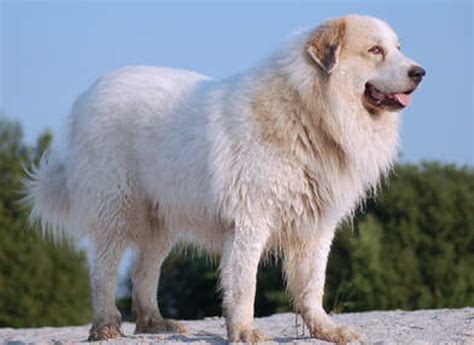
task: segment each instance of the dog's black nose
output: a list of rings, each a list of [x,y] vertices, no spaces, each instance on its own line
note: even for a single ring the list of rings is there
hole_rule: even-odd
[[[408,72],[408,74],[409,78],[416,82],[420,82],[423,78],[426,73],[426,72],[422,67],[418,66],[412,66]]]

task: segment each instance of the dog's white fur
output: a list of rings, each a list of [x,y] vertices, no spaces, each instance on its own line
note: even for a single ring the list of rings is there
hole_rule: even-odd
[[[221,254],[221,281],[229,339],[254,342],[261,339],[253,320],[254,297],[258,262],[265,251],[274,250],[283,256],[288,288],[296,310],[301,313],[313,336],[335,342],[355,341],[359,335],[349,328],[335,325],[323,310],[322,303],[326,262],[336,227],[343,217],[350,215],[366,193],[377,185],[380,176],[388,172],[396,155],[398,136],[399,113],[382,109],[369,111],[362,100],[365,84],[369,80],[386,92],[400,92],[413,86],[405,73],[413,63],[398,51],[396,34],[383,22],[370,17],[350,16],[326,22],[316,30],[294,38],[274,56],[254,70],[230,79],[215,81],[194,72],[167,68],[128,67],[104,76],[77,100],[73,108],[67,148],[60,157],[46,157],[28,181],[29,199],[33,205],[32,216],[55,229],[65,229],[73,235],[90,235],[96,251],[92,273],[94,320],[90,339],[105,339],[119,335],[120,316],[114,302],[117,265],[124,249],[132,244],[139,254],[133,272],[133,306],[137,316],[137,332],[153,332],[165,329],[181,329],[177,322],[162,319],[156,301],[159,267],[174,244],[185,241]],[[386,52],[383,60],[367,51],[374,44],[384,45]],[[333,51],[320,51],[328,47],[326,40],[335,45]]]

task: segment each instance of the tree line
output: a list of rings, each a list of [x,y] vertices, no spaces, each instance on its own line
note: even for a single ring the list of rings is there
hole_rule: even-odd
[[[336,312],[395,309],[449,308],[474,306],[474,168],[426,162],[416,165],[406,164],[396,166],[390,180],[383,185],[376,198],[370,199],[351,224],[342,224],[337,233],[328,264],[325,300],[326,310]],[[53,137],[48,132],[40,136],[35,145],[27,145],[24,141],[20,124],[1,116],[0,121],[0,327],[29,327],[70,325],[87,323],[91,321],[90,294],[87,261],[84,253],[78,252],[69,242],[53,243],[49,237],[42,237],[35,224],[32,228],[28,223],[28,210],[18,203],[25,166],[38,161]],[[167,317],[192,319],[221,314],[221,299],[217,287],[218,278],[217,271],[218,261],[188,249],[176,249],[164,263],[159,289],[161,311]],[[258,317],[291,310],[291,303],[286,296],[280,260],[266,260],[259,269],[255,310]],[[117,302],[126,319],[132,319],[129,298]]]

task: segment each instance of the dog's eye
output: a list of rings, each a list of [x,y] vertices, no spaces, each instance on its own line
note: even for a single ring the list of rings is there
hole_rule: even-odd
[[[380,55],[384,55],[385,53],[384,49],[380,46],[378,45],[376,45],[374,46],[367,51],[373,54]]]

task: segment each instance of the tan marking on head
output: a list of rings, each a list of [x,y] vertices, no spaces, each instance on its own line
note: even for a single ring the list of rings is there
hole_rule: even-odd
[[[397,35],[389,25],[383,21],[379,19],[367,16],[351,15],[346,17],[345,16],[347,29],[346,31],[345,48],[347,54],[359,55],[362,53],[367,53],[368,50],[375,45],[379,45],[385,49],[390,48],[396,49],[399,42]]]
[[[346,25],[345,20],[342,18],[328,21],[319,26],[311,35],[305,46],[308,56],[316,63],[328,74],[330,74],[337,64],[342,47],[344,38],[346,31]]]

